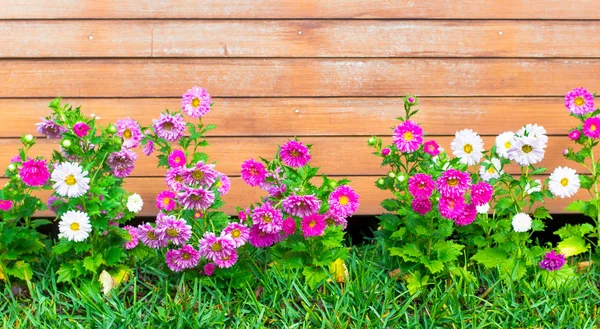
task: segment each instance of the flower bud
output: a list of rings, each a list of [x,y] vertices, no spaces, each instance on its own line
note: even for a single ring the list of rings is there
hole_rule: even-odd
[[[376,138],[373,136],[369,138],[368,143],[368,144],[372,146],[373,144],[374,146],[376,142]]]
[[[11,172],[16,170],[16,168],[15,164],[11,163],[10,163],[7,168],[10,172],[11,170]]]
[[[69,148],[72,144],[70,140],[66,139],[62,141],[61,145],[65,148]]]
[[[377,184],[382,185],[384,185],[385,182],[383,178],[380,178],[377,182]]]
[[[116,133],[117,130],[115,125],[111,125],[108,127],[108,131],[112,133]]]
[[[406,181],[404,180],[406,179],[405,175],[401,174],[397,176],[396,179],[400,182]]]
[[[563,155],[566,155],[564,156],[568,155],[569,152],[568,149],[564,149],[563,151]]]
[[[384,157],[387,157],[391,152],[392,151],[388,148],[383,148],[381,152]]]
[[[337,182],[332,180],[330,181],[329,182],[330,187],[335,188],[337,186]]]
[[[390,178],[395,178],[396,176],[397,175],[393,172],[389,172],[388,175]]]
[[[34,140],[34,136],[33,136],[30,134],[24,136],[25,141],[30,142],[32,142]]]

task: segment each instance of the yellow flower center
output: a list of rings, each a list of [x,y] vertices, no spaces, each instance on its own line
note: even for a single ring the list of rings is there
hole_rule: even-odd
[[[220,181],[219,180],[216,184],[217,187],[219,188],[223,186],[222,182]]]
[[[177,175],[174,177],[175,181],[180,182],[184,181],[183,180],[183,177],[181,175]]]
[[[291,155],[294,157],[298,157],[299,155],[299,154],[298,150],[292,150]]]
[[[182,258],[185,260],[189,260],[191,257],[192,256],[188,253],[183,253]]]
[[[220,243],[215,243],[211,245],[211,250],[215,252],[218,252],[222,250],[222,247]]]
[[[597,129],[596,125],[592,124],[589,129],[589,130],[593,132],[594,131]]]
[[[80,224],[78,223],[71,223],[70,225],[70,229],[73,231],[78,231],[80,228]]]
[[[132,137],[132,133],[130,129],[126,129],[123,133],[123,137],[127,139],[131,138]]]
[[[76,184],[77,182],[76,178],[71,174],[66,177],[65,182],[67,185],[72,186]]]
[[[449,186],[457,186],[459,182],[460,181],[456,178],[449,178],[447,182]]]
[[[152,240],[156,240],[156,237],[154,231],[148,231],[147,234],[148,239]]]
[[[228,255],[221,258],[221,259],[225,261],[229,260],[230,258],[230,256]]]
[[[567,178],[563,178],[560,182],[562,186],[566,187],[567,186],[569,182]]]
[[[204,172],[203,172],[200,170],[196,170],[192,173],[192,177],[196,180],[202,180],[205,176]]]
[[[264,222],[269,223],[273,220],[272,219],[270,216],[266,215],[264,216],[262,217],[264,218],[262,218]]]
[[[449,201],[448,208],[450,209],[454,209],[455,205],[455,202],[453,201]]]
[[[505,148],[508,149],[511,147],[511,143],[508,141],[504,143]]]
[[[238,229],[234,229],[231,233],[232,238],[239,238],[241,235],[241,231]]]
[[[194,98],[191,103],[194,108],[198,107],[200,104],[200,100],[198,98]]]
[[[522,151],[525,153],[529,153],[533,150],[532,146],[528,145],[523,145],[522,147]]]
[[[170,122],[167,122],[163,124],[162,128],[165,130],[172,130],[173,126],[174,125]]]
[[[170,228],[166,230],[167,235],[169,235],[171,237],[177,237],[179,235],[177,230],[173,228]]]
[[[344,195],[340,197],[339,202],[340,205],[344,205],[348,204],[349,200],[350,199],[346,196]]]
[[[584,97],[576,97],[574,100],[574,104],[577,106],[582,106],[585,102],[583,98]]]
[[[308,225],[310,228],[314,228],[316,226],[316,222],[317,221],[314,220],[310,221]]]
[[[473,148],[471,144],[465,144],[463,148],[465,153],[470,154],[473,150]]]
[[[406,141],[410,141],[414,139],[414,136],[412,132],[408,131],[403,134],[403,136],[405,140]]]
[[[200,196],[193,194],[195,195],[190,196],[190,199],[194,201],[196,201],[200,200]]]
[[[182,160],[181,159],[180,157],[175,157],[175,159],[174,159],[176,163],[178,163]]]
[[[488,173],[492,174],[495,173],[495,168],[494,167],[490,167],[488,170]]]
[[[164,198],[163,200],[163,204],[165,205],[169,205],[170,203],[170,198]]]

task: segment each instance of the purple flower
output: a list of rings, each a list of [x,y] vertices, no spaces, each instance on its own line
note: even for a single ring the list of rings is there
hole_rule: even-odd
[[[211,232],[205,232],[202,239],[200,239],[199,244],[200,253],[205,257],[210,260],[221,259],[225,256],[230,255],[235,249],[234,243],[230,236],[223,236],[217,237]]]
[[[231,181],[229,177],[226,175],[222,173],[220,173],[219,177],[218,175],[218,180],[216,185],[220,194],[223,195],[227,194],[229,190],[231,185]]]
[[[117,121],[115,125],[117,129],[117,135],[123,139],[123,147],[128,149],[137,147],[139,144],[139,142],[143,137],[139,124],[135,120],[128,118]]]
[[[409,120],[407,120],[395,128],[394,133],[393,141],[397,148],[402,152],[407,153],[411,153],[415,151],[419,148],[423,141],[423,131],[421,127],[417,124]]]
[[[243,225],[236,223],[231,223],[222,231],[221,235],[223,236],[227,235],[233,242],[235,248],[238,248],[245,244],[249,237],[249,228]]]
[[[330,207],[330,211],[337,213],[337,216],[348,217],[354,214],[357,210],[359,206],[359,195],[349,186],[345,185],[341,185],[334,190],[330,195],[329,200]]]
[[[184,187],[183,191],[179,192],[178,197],[179,204],[186,209],[197,210],[201,211],[207,209],[214,203],[215,197],[214,192],[200,188],[196,188]]]
[[[150,156],[154,151],[154,142],[150,140],[148,140],[147,143],[143,149],[143,154],[147,156]]]
[[[437,188],[440,193],[443,197],[455,197],[462,196],[469,187],[471,179],[468,173],[453,169],[447,169],[436,182]]]
[[[13,202],[10,200],[1,200],[0,198],[0,210],[6,211],[10,210],[13,206]]]
[[[283,221],[282,228],[282,229],[287,235],[291,235],[295,233],[296,228],[297,224],[295,220],[293,218],[289,217]]]
[[[81,138],[87,136],[91,128],[86,123],[82,122],[78,122],[73,126],[73,130],[76,135]]]
[[[283,209],[289,214],[294,216],[303,217],[311,215],[317,213],[321,205],[321,201],[313,195],[307,195],[301,196],[295,195],[291,195],[285,199],[282,203]]]
[[[181,245],[187,242],[191,236],[192,233],[191,228],[184,219],[179,219],[174,216],[163,216],[161,221],[157,226],[155,230],[156,235],[161,239],[167,240],[171,242],[176,245]]]
[[[182,97],[181,105],[184,112],[189,116],[195,118],[200,118],[205,115],[210,111],[211,101],[211,97],[205,89],[198,87],[194,86],[193,88],[188,90]]]
[[[583,132],[585,136],[596,139],[600,137],[600,117],[590,117],[584,121],[583,128]]]
[[[182,116],[178,112],[174,115],[166,114],[161,112],[159,119],[153,119],[153,127],[158,137],[171,142],[176,142],[183,136],[186,126],[185,122]]]
[[[435,187],[435,184],[433,180],[430,175],[419,173],[409,178],[408,183],[408,189],[415,199],[427,199],[431,196],[433,191]]]
[[[160,210],[164,210],[168,212],[173,210],[175,209],[177,205],[175,201],[176,197],[176,195],[174,192],[169,190],[166,190],[159,193],[156,198],[156,207]]]
[[[155,228],[150,225],[151,224],[142,224],[137,227],[136,233],[139,240],[143,243],[151,248],[156,249],[161,248],[167,246],[169,241],[161,238],[156,234]]]
[[[219,257],[216,257],[214,261],[215,265],[220,268],[229,268],[231,267],[237,262],[238,258],[238,254],[236,250],[233,250],[230,254]]]
[[[462,196],[453,197],[452,196],[448,197],[442,197],[439,199],[438,208],[440,213],[443,217],[448,219],[455,220],[462,215],[466,205]]]
[[[254,223],[258,225],[261,230],[267,233],[273,234],[281,231],[283,222],[282,218],[282,214],[277,210],[273,208],[270,204],[266,203],[261,206],[262,207],[255,208],[252,214],[252,219]]]
[[[47,182],[50,177],[50,172],[49,172],[46,160],[42,159],[32,159],[22,163],[22,167],[19,169],[19,173],[23,181],[26,185],[31,187],[38,186],[43,186]]]
[[[271,246],[276,243],[280,241],[281,237],[280,233],[276,233],[270,234],[271,233],[266,233],[260,229],[257,223],[250,228],[249,241],[251,245],[257,248],[265,248]]]
[[[577,129],[573,130],[568,134],[569,139],[574,140],[572,141],[576,141],[580,138],[581,134],[581,131]]]
[[[238,217],[240,221],[241,222],[242,222],[246,221],[247,217],[247,215],[246,211],[239,211],[238,213]]]
[[[185,188],[184,180],[185,168],[177,167],[169,169],[168,169],[166,173],[165,178],[166,183],[169,188],[175,191],[179,191]]]
[[[549,271],[553,271],[561,269],[565,264],[566,263],[566,259],[564,254],[556,254],[554,250],[551,250],[551,251],[545,254],[544,259],[539,263],[540,267]]]
[[[326,228],[326,222],[324,216],[318,214],[314,214],[303,218],[301,223],[302,225],[302,231],[305,238],[310,237],[317,236],[321,236],[324,232]]]
[[[203,269],[206,276],[212,276],[214,272],[215,267],[214,263],[207,263],[204,267]]]
[[[334,209],[330,209],[324,216],[325,216],[326,223],[329,225],[342,225],[345,230],[347,226],[347,217],[342,214],[341,214]]]
[[[243,162],[241,168],[241,176],[244,182],[249,185],[255,187],[253,186],[258,186],[264,183],[267,175],[267,171],[265,167],[262,163],[258,162],[253,159],[250,159]]]
[[[388,148],[383,148],[381,152],[384,157],[387,157],[391,152],[392,151]]]
[[[132,226],[128,225],[123,227],[124,230],[127,230],[130,236],[130,239],[125,243],[125,247],[127,250],[135,248],[138,245],[139,241],[137,234],[137,228],[136,228]]]
[[[280,151],[281,160],[282,160],[284,164],[294,168],[304,167],[311,159],[310,150],[299,141],[291,140],[281,146]]]
[[[489,184],[485,182],[480,182],[471,186],[471,203],[475,204],[476,206],[480,206],[485,204],[491,201],[493,194],[493,187]]]
[[[120,151],[110,154],[107,160],[107,163],[111,169],[112,173],[115,177],[122,178],[129,176],[133,170],[135,162],[138,158],[136,153],[128,149],[125,148]]]
[[[413,199],[412,203],[412,207],[415,212],[421,215],[425,215],[426,214],[432,210],[432,205],[430,200],[428,199]]]
[[[439,146],[435,140],[429,140],[424,143],[424,149],[423,147],[424,152],[432,156],[436,156],[440,154]]]
[[[197,266],[201,258],[201,254],[190,245],[183,245],[180,249],[172,250],[167,251],[166,255],[166,262],[168,266],[171,270],[176,272],[181,271],[185,269],[191,269]]]
[[[476,205],[474,204],[466,204],[463,209],[462,213],[459,216],[455,218],[455,224],[460,226],[464,226],[472,223],[476,218],[477,214]]]
[[[565,107],[573,114],[580,116],[594,111],[594,99],[593,95],[583,88],[576,88],[570,92],[565,95]]]
[[[186,157],[185,153],[181,150],[173,150],[169,156],[168,157],[168,163],[172,168],[177,167],[185,167],[187,162],[186,161]]]
[[[203,161],[199,161],[195,166],[186,170],[184,175],[186,183],[191,185],[198,184],[208,187],[212,186],[216,181],[219,174],[216,170],[213,169],[215,165],[211,164],[209,165],[204,163]]]
[[[62,134],[68,131],[68,129],[59,125],[53,121],[46,119],[42,119],[42,122],[36,124],[38,133],[42,134],[48,138],[53,139],[58,139],[62,138]]]

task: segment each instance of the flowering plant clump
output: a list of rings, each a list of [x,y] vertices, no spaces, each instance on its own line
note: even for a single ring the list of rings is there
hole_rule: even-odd
[[[318,168],[310,167],[311,153],[311,145],[305,145],[297,140],[290,140],[280,147],[274,159],[270,161],[261,158],[262,162],[251,159],[245,161],[241,168],[241,177],[246,184],[255,187],[259,187],[268,192],[268,196],[245,210],[240,211],[239,217],[249,228],[249,243],[256,248],[269,248],[270,255],[275,264],[280,267],[301,269],[307,283],[313,287],[329,276],[330,271],[339,282],[344,280],[343,262],[348,256],[348,250],[342,246],[347,219],[355,213],[359,205],[359,196],[350,186],[346,185],[349,181],[344,179],[335,181],[322,174],[322,182],[320,186],[314,185],[313,180],[318,174]]]

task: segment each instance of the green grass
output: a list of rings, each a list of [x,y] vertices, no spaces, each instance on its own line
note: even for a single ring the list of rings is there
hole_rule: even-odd
[[[393,263],[380,246],[374,244],[353,248],[350,259],[346,261],[349,272],[349,281],[343,284],[328,281],[314,289],[308,288],[299,278],[298,272],[281,270],[274,268],[264,272],[255,269],[258,274],[255,282],[240,290],[231,290],[224,283],[220,289],[210,282],[163,273],[149,266],[107,296],[102,295],[97,286],[75,288],[57,283],[51,265],[47,274],[37,273],[38,280],[28,285],[29,293],[13,296],[9,287],[3,287],[2,291],[6,298],[0,297],[0,317],[3,328],[282,328],[600,328],[600,272],[597,267],[574,278],[570,285],[556,289],[548,289],[538,276],[519,282],[507,283],[496,279],[493,273],[480,272],[477,276],[478,283],[441,281],[411,296],[402,282],[389,278],[390,269],[384,265]]]

